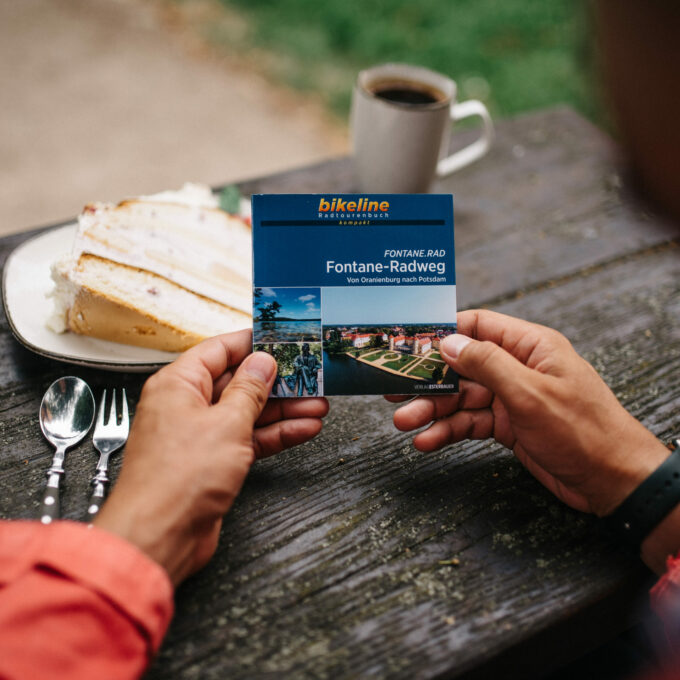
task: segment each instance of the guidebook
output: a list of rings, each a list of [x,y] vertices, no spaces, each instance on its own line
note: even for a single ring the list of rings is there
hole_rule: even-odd
[[[252,200],[253,252],[253,348],[270,353],[277,361],[278,369],[271,397],[299,397],[323,395],[445,394],[458,391],[458,377],[442,359],[438,349],[443,338],[456,331],[456,286],[452,195],[391,195],[308,194],[302,195],[254,195]]]

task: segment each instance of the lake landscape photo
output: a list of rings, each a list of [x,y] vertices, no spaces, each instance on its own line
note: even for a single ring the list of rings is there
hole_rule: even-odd
[[[320,288],[273,288],[259,287],[254,289],[253,330],[253,339],[255,343],[262,342],[268,343],[277,342],[319,342],[321,338]]]

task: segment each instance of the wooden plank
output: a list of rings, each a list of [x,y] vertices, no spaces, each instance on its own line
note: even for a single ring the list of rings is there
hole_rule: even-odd
[[[407,678],[457,677],[474,668],[482,676],[503,653],[592,606],[598,611],[617,612],[618,618],[595,630],[581,622],[582,637],[594,646],[638,615],[619,595],[641,581],[640,565],[598,533],[595,520],[567,509],[534,481],[504,448],[485,442],[467,443],[425,456],[411,449],[408,438],[390,425],[391,406],[377,398],[333,398],[332,414],[319,440],[257,465],[224,529],[222,543],[213,563],[178,592],[176,620],[150,677],[265,678],[288,674],[298,677],[335,678],[369,676]],[[563,329],[602,372],[626,406],[660,435],[669,435],[680,416],[680,264],[677,249],[670,248],[611,265],[584,277],[576,277],[557,288],[541,290],[501,304],[497,309]],[[531,645],[534,662],[551,662]],[[438,563],[454,556],[461,562],[457,567]]]
[[[680,231],[677,225],[657,214],[637,196],[629,182],[615,146],[606,135],[569,110],[556,110],[547,115],[521,117],[505,124],[489,156],[475,166],[449,178],[441,187],[453,192],[456,227],[458,284],[460,289],[459,303],[464,308],[571,273],[678,237]]]
[[[460,308],[467,308],[497,297],[675,238],[679,234],[678,226],[663,218],[638,198],[629,184],[615,145],[607,135],[569,109],[557,109],[523,116],[497,123],[497,135],[492,150],[484,159],[436,184],[432,191],[454,194],[457,280]],[[349,159],[339,159],[332,162],[247,182],[242,185],[244,193],[347,192],[356,190]],[[467,131],[452,137],[451,149],[465,145],[475,136],[475,132]]]

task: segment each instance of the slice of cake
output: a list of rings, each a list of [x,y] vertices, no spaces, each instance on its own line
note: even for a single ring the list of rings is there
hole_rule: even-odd
[[[57,332],[70,331],[113,341],[174,352],[183,351],[207,337],[251,326],[251,233],[247,223],[220,210],[209,189],[188,184],[183,190],[123,201],[117,205],[96,203],[87,205],[79,217],[77,233],[71,254],[53,265],[55,312],[47,324]]]

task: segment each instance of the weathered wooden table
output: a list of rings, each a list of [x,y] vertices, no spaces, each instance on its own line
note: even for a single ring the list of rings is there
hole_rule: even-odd
[[[567,509],[529,476],[506,449],[491,442],[470,442],[425,455],[412,449],[409,437],[391,426],[392,406],[377,397],[332,398],[331,413],[318,440],[256,465],[239,500],[225,522],[221,544],[212,563],[177,591],[177,615],[149,678],[407,678],[535,676],[605,641],[636,619],[650,576],[639,562],[603,537],[595,520]],[[680,412],[680,228],[654,214],[626,185],[612,140],[570,110],[555,110],[501,122],[493,151],[481,161],[435,188],[454,193],[459,301],[461,308],[484,306],[556,327],[593,363],[628,408],[661,438],[677,432]],[[32,355],[14,340],[3,317],[0,333],[0,516],[35,518],[51,453],[37,426],[37,410],[44,390],[57,376],[76,372],[94,387],[124,385],[135,400],[142,378],[77,369]],[[342,192],[354,189],[348,160],[343,159],[242,184],[244,192]],[[89,442],[69,454],[62,510],[67,518],[83,519],[96,458]],[[1,261],[30,233],[0,240]],[[469,132],[454,136],[453,145],[465,143]]]

